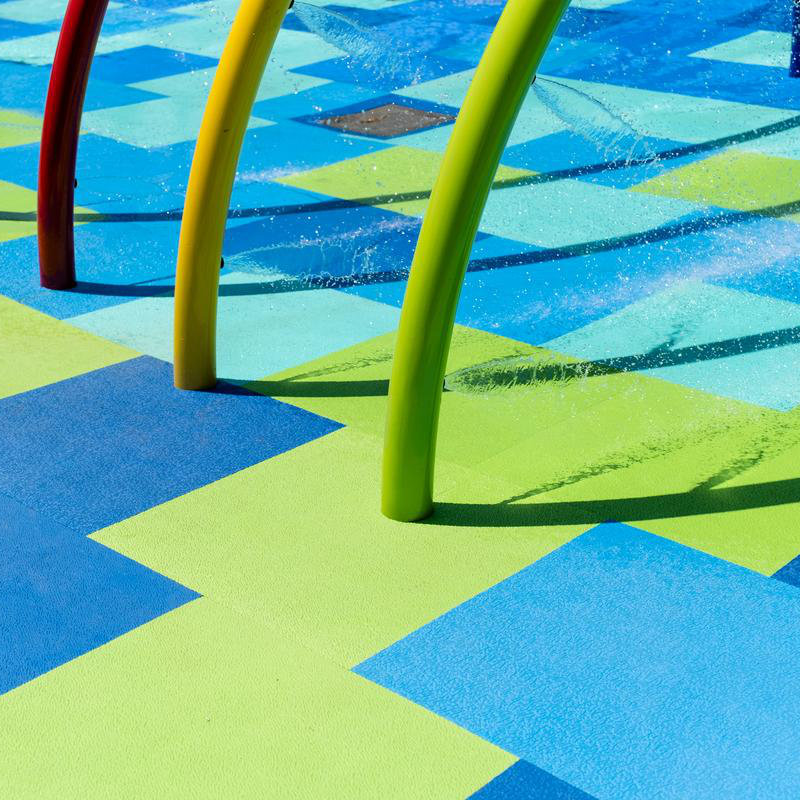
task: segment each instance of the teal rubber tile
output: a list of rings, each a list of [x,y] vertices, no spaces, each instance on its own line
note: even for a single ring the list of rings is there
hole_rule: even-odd
[[[800,304],[698,282],[687,282],[676,285],[573,332],[549,341],[545,346],[584,359],[601,362],[611,368],[632,370],[690,387],[783,411],[789,410],[800,404]]]
[[[162,147],[196,139],[202,119],[205,103],[192,98],[176,97],[166,97],[129,105],[100,109],[84,113],[81,128],[86,132],[106,137],[135,146],[146,148]],[[248,124],[249,128],[265,127],[274,124],[267,120],[251,117]]]
[[[695,213],[700,207],[687,201],[653,197],[643,201],[643,194],[575,180],[565,180],[499,190],[491,193],[480,224],[480,231],[487,233],[544,247],[558,247],[638,233]]]
[[[333,290],[317,290],[300,292],[268,293],[269,283],[263,276],[240,273],[230,273],[222,277],[218,314],[217,347],[217,369],[219,377],[230,380],[254,380],[322,356],[395,329],[399,320],[399,309],[380,303]],[[173,358],[173,297],[161,296],[144,298],[71,318],[71,324],[114,341],[128,344],[138,351],[171,362]]]
[[[570,8],[578,8],[590,10],[600,10],[620,5],[631,2],[631,0],[572,0],[570,4]]]
[[[525,98],[506,146],[511,147],[567,130],[567,124],[547,108],[537,96],[531,93]],[[452,132],[452,125],[447,125],[388,140],[393,143],[438,152],[444,152]],[[445,103],[443,98],[451,96],[448,90],[440,92],[414,92],[417,86],[409,90],[400,90],[397,94],[418,99],[429,100],[425,95],[438,96],[437,102]],[[450,105],[460,106],[462,97],[457,93],[452,96]],[[442,86],[448,86],[446,79],[442,79]],[[432,81],[433,85],[439,81]]]
[[[0,4],[0,18],[35,24],[40,23],[55,22],[60,23],[64,16],[65,0],[12,0]],[[123,7],[122,3],[111,1],[108,5],[109,11]]]
[[[663,139],[693,143],[704,142],[777,122],[795,115],[796,111],[753,104],[685,95],[674,92],[664,92],[558,77],[558,81],[570,87],[589,94],[601,102],[613,113],[622,117],[639,134]]]
[[[791,34],[787,32],[771,31],[755,31],[690,54],[694,57],[729,62],[788,69],[789,65],[791,48]]]
[[[216,71],[215,67],[133,83],[133,87],[159,94],[205,105],[212,82]],[[256,102],[281,97],[288,94],[296,94],[330,82],[325,79],[295,73],[276,63],[270,63],[265,71],[256,96]]]

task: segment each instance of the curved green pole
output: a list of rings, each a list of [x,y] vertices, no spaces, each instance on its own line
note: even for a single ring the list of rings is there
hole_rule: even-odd
[[[221,255],[229,202],[241,147],[251,111],[267,60],[289,4],[289,0],[242,0],[224,48],[208,98],[192,162],[180,234],[175,292],[174,358],[174,383],[180,389],[204,389],[213,387],[216,382],[215,350],[217,301]]]
[[[383,466],[382,513],[395,520],[410,521],[426,517],[433,510],[432,491],[436,439],[443,380],[459,295],[469,256],[488,193],[513,124],[550,39],[570,0],[508,0],[476,71],[459,114],[423,222],[404,299],[390,383]]]

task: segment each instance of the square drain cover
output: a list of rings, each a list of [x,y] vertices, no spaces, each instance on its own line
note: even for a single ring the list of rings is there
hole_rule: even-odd
[[[441,125],[453,121],[455,116],[448,114],[423,110],[395,103],[387,103],[376,107],[346,114],[317,118],[316,123],[348,132],[383,138],[388,138]]]

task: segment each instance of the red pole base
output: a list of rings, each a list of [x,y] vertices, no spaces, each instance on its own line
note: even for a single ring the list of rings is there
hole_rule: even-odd
[[[66,289],[76,286],[74,252],[73,217],[76,160],[81,117],[88,78],[96,44],[109,0],[69,0],[58,42],[49,84],[43,122],[38,179],[38,236],[40,281],[43,288]]]

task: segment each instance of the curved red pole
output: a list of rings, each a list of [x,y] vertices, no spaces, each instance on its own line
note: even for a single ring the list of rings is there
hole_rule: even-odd
[[[43,122],[38,179],[38,243],[41,286],[53,289],[67,289],[75,285],[73,218],[75,173],[79,131],[86,87],[96,44],[109,0],[69,0],[59,38],[50,79]]]

